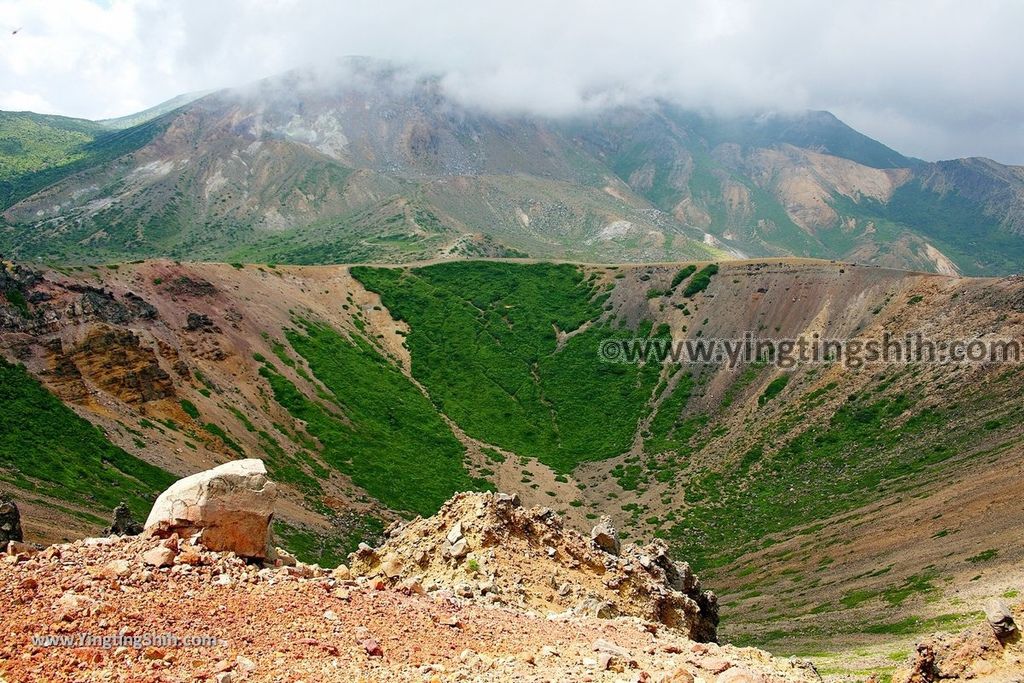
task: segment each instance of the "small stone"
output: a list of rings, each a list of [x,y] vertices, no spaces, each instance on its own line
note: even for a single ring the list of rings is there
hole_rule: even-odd
[[[608,601],[599,600],[593,597],[588,597],[581,600],[573,609],[574,614],[596,618],[609,619],[616,617],[617,612],[615,605]]]
[[[38,551],[36,547],[20,541],[12,540],[6,543],[6,551],[9,556],[19,556],[25,558],[35,555]]]
[[[731,662],[720,658],[709,658],[701,662],[701,667],[714,674],[719,674],[724,672],[732,666]]]
[[[330,622],[335,622],[339,621],[338,615],[332,610],[327,610],[324,614],[324,619]]]
[[[453,545],[463,538],[463,527],[461,521],[457,521],[449,531],[446,537],[449,543]]]
[[[316,569],[314,569],[314,565],[308,565],[302,562],[298,562],[293,566],[289,566],[285,568],[286,572],[288,575],[300,578],[313,578],[316,574]]]
[[[122,577],[130,572],[131,567],[129,561],[121,559],[123,560],[113,560],[105,565],[105,574],[114,577]]]
[[[628,650],[610,641],[603,639],[596,639],[593,644],[593,649],[598,652],[602,652],[607,653],[625,660],[630,660],[630,655]]]
[[[618,534],[609,517],[606,516],[601,518],[598,524],[594,526],[591,532],[591,538],[594,544],[603,551],[612,555],[619,555],[621,549],[621,545]]]
[[[233,679],[233,676],[231,672],[223,672],[216,674],[215,679],[216,683],[232,683]]]
[[[379,643],[375,640],[371,638],[367,638],[360,643],[369,657],[383,657],[383,651]]]
[[[468,554],[469,550],[468,544],[465,538],[460,538],[457,542],[452,545],[450,552],[453,558],[460,559]]]
[[[194,548],[188,548],[177,556],[178,563],[183,565],[196,566],[203,564],[203,556]]]
[[[176,553],[169,548],[160,545],[149,550],[142,554],[142,561],[147,565],[159,568],[173,565]]]
[[[68,616],[75,615],[91,605],[93,602],[90,598],[77,594],[72,591],[67,591],[58,599],[56,603],[61,609],[62,613]]]
[[[395,555],[388,555],[382,563],[381,568],[384,575],[389,578],[395,578],[401,575],[403,565],[402,561]]]
[[[968,673],[968,677],[975,677],[973,678],[988,676],[995,672],[995,667],[992,662],[984,660],[976,660],[971,666]]]
[[[81,544],[86,547],[104,547],[113,545],[116,541],[116,539],[112,537],[90,537],[82,540]]]
[[[344,581],[351,579],[351,573],[349,567],[345,565],[340,565],[333,570],[332,569],[331,575],[334,579]]]
[[[297,558],[287,551],[279,547],[275,547],[272,554],[272,557],[276,566],[294,567],[297,563]]]
[[[718,676],[715,683],[765,683],[765,679],[762,675],[743,668],[731,668]]]
[[[598,654],[597,661],[597,669],[604,671],[609,669],[611,665],[613,658],[611,654],[606,652],[602,652]]]
[[[692,673],[682,666],[673,671],[667,679],[667,683],[694,683],[694,677]]]

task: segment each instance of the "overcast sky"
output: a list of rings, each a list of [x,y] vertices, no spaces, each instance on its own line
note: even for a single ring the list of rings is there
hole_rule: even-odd
[[[987,156],[1006,163],[1024,163],[1024,55],[1020,35],[1024,28],[1024,1],[858,0],[849,2],[740,0],[685,1],[465,0],[367,0],[0,0],[0,108],[99,118],[136,112],[183,92],[238,85],[301,65],[329,63],[341,55],[366,55],[416,64],[446,75],[445,87],[455,96],[475,105],[559,115],[602,102],[661,95],[689,106],[723,109],[828,109],[858,129],[907,154],[931,160],[964,156]]]

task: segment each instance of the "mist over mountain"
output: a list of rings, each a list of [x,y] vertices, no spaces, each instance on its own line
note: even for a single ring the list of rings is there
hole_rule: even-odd
[[[168,4],[137,0],[112,3],[62,0],[61,11],[49,11],[46,4],[9,1],[0,4],[0,24],[21,32],[0,37],[0,110],[25,110],[97,119],[127,115],[183,93],[234,86],[304,65],[327,64],[342,55],[368,55],[444,74],[447,93],[462,104],[545,116],[570,114],[599,103],[631,103],[644,98],[662,98],[686,108],[709,108],[720,114],[826,109],[865,133],[905,153],[932,161],[978,155],[1009,163],[1024,163],[1024,106],[1017,85],[1024,61],[1015,29],[1024,22],[1024,8],[1015,3],[995,2],[973,5],[875,1],[834,3],[827,12],[808,0],[766,4],[745,0],[667,2],[640,0],[626,13],[619,4],[570,0],[556,5],[532,0],[517,4],[395,1],[384,5],[342,5],[322,0],[283,2],[186,0]]]
[[[446,76],[370,58],[349,58],[201,96],[186,96],[115,124],[11,113],[3,115],[4,156],[0,157],[0,249],[16,257],[94,261],[152,257],[305,263],[404,261],[478,255],[602,261],[668,260],[773,255],[838,258],[919,270],[995,274],[1015,272],[1024,255],[1022,170],[972,158],[932,164],[908,157],[852,129],[827,111],[724,114],[683,108],[665,99],[648,98],[626,103],[595,102],[593,110],[550,116],[470,106],[451,94]]]

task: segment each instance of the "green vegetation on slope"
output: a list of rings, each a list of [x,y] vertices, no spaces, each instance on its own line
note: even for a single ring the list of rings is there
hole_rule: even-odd
[[[111,131],[93,122],[62,117],[23,113],[0,112],[0,210],[6,209],[17,202],[73,173],[102,164],[139,149],[165,130],[170,123],[170,118],[159,118],[128,129]]]
[[[47,116],[24,112],[0,112],[0,182],[10,180],[19,175],[69,163],[85,157],[82,146],[92,141],[101,127],[89,121],[55,116]]]
[[[691,277],[683,293],[687,298],[692,297],[703,291],[710,285],[711,277],[717,273],[719,269],[718,264],[710,264],[702,269]]]
[[[138,518],[145,518],[156,496],[176,480],[174,476],[131,455],[110,443],[97,428],[77,415],[43,387],[23,367],[10,364],[0,357],[0,478],[20,488],[59,499],[72,501],[94,510],[103,518],[123,499]]]
[[[1024,259],[1024,241],[1017,235],[1003,228],[998,219],[988,214],[982,206],[953,191],[940,194],[929,190],[915,182],[905,184],[896,190],[887,206],[880,207],[884,217],[893,222],[916,230],[930,239],[966,273],[979,275],[1018,272]]]
[[[361,542],[371,542],[375,539],[379,539],[384,529],[384,523],[376,517],[353,514],[343,526],[347,528],[334,533],[322,534],[292,526],[280,520],[275,520],[273,526],[274,537],[281,540],[283,546],[301,561],[309,563],[316,563],[326,567],[335,567],[346,562],[348,554],[355,552]]]
[[[892,483],[952,456],[956,451],[946,443],[929,444],[924,437],[946,418],[938,410],[930,409],[899,423],[898,419],[915,403],[908,396],[901,394],[874,400],[854,399],[841,407],[823,428],[807,430],[770,454],[764,444],[755,445],[741,467],[720,469],[697,477],[687,485],[687,501],[691,505],[667,534],[679,554],[701,568],[728,563],[759,544],[770,543],[770,535],[856,508],[873,500],[884,490],[883,483]],[[773,441],[772,435],[764,435],[767,444]]]
[[[670,288],[673,290],[682,282],[696,271],[696,266],[692,264],[689,264],[678,271],[674,276],[671,282]]]
[[[966,275],[992,275],[1018,272],[1024,257],[1024,240],[1003,226],[999,218],[989,213],[983,205],[964,196],[955,190],[940,193],[924,187],[918,179],[898,187],[887,204],[863,196],[855,202],[840,195],[829,201],[838,214],[872,221],[876,240],[881,244],[894,243],[905,233],[920,235],[950,258]],[[823,239],[838,252],[854,249],[856,241],[840,229],[822,232]]]
[[[475,438],[539,460],[563,473],[571,472],[578,463],[616,456],[629,448],[636,426],[655,385],[659,368],[600,362],[597,353],[600,343],[617,333],[609,326],[598,322],[605,297],[594,290],[576,266],[547,264],[521,265],[486,262],[460,262],[409,270],[359,267],[351,271],[368,288],[380,294],[392,315],[411,324],[408,339],[414,376],[425,386],[439,409]],[[559,344],[558,333],[575,331],[590,321],[592,326]]]
[[[463,466],[464,448],[420,391],[391,362],[359,336],[349,340],[328,326],[300,320],[301,330],[287,333],[292,349],[305,358],[314,375],[332,393],[321,396],[323,403],[309,399],[267,361],[261,371],[273,389],[276,400],[296,418],[305,421],[307,431],[322,443],[322,459],[351,477],[354,483],[391,508],[431,516],[454,492],[484,488],[487,484],[470,478]]]
[[[758,403],[761,407],[773,399],[784,390],[790,379],[790,375],[784,374],[772,380],[758,399]]]

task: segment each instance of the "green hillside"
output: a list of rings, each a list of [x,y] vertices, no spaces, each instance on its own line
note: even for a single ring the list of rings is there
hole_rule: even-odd
[[[167,127],[169,121],[151,121],[123,130],[110,130],[96,122],[57,116],[48,116],[25,112],[0,112],[0,211],[44,188],[74,173],[108,162],[141,147]]]
[[[626,450],[657,380],[657,368],[600,363],[594,351],[603,340],[623,334],[607,323],[599,322],[607,294],[593,287],[579,268],[566,265],[522,265],[466,262],[409,270],[356,268],[353,272],[369,289],[379,292],[392,315],[411,324],[408,342],[413,359],[413,375],[427,387],[439,408],[474,437],[525,456],[535,457],[562,473],[571,473],[580,462],[609,458]],[[571,339],[560,345],[558,333],[575,333]],[[602,396],[601,402],[592,401],[594,395]]]
[[[155,498],[175,480],[174,476],[131,455],[111,444],[99,429],[77,415],[43,387],[20,366],[10,364],[0,356],[0,480],[19,488],[55,499],[72,501],[87,508],[110,510],[124,500],[138,518],[145,518]]]

